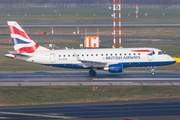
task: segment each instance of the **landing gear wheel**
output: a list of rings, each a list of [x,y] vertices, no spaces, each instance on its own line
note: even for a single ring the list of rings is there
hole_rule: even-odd
[[[151,71],[151,75],[155,75],[155,71],[154,73],[155,69],[152,69]]]
[[[96,76],[96,72],[95,71],[91,69],[89,72],[90,76]]]
[[[154,73],[156,66],[151,66],[151,75],[155,75],[155,71]]]
[[[155,72],[151,72],[151,75],[155,75]]]

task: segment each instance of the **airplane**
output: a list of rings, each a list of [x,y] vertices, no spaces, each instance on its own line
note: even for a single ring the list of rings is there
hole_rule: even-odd
[[[96,76],[96,70],[100,69],[105,71],[109,71],[111,73],[118,73],[122,72],[124,68],[131,67],[150,67],[152,68],[151,73],[153,75],[155,74],[154,69],[158,66],[168,65],[176,63],[176,60],[174,59],[169,55],[165,53],[161,50],[156,48],[114,48],[92,49],[66,49],[58,50],[48,49],[39,45],[35,43],[21,27],[17,22],[13,21],[7,21],[13,43],[15,51],[9,51],[9,53],[4,55],[7,57],[15,59],[29,62],[36,63],[43,65],[55,67],[69,68],[80,69],[90,69],[89,71],[89,75],[92,76]]]

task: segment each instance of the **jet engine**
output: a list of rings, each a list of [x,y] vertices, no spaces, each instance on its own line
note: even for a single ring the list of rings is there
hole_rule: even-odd
[[[103,68],[105,69],[103,70],[108,71],[112,73],[119,73],[123,71],[123,65],[121,64],[112,64],[106,67]]]

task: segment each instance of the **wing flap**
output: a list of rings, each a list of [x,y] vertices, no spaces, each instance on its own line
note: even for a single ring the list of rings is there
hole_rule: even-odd
[[[107,63],[100,62],[96,61],[92,61],[82,60],[77,60],[80,61],[83,65],[84,67],[88,67],[101,68],[105,67],[107,64]]]

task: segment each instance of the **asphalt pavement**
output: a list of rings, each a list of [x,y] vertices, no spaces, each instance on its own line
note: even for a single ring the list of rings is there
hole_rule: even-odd
[[[44,23],[40,24],[32,23],[30,24],[20,24],[20,26],[25,27],[78,27],[76,26],[81,27],[82,27],[91,26],[89,27],[96,26],[94,27],[99,26],[113,26],[113,23]],[[122,23],[121,26],[129,26],[127,27],[134,26],[138,26],[136,27],[141,26],[172,26],[170,27],[175,26],[180,26],[180,23]],[[0,27],[8,27],[8,25],[6,24],[0,24]],[[116,23],[117,27],[119,24],[120,23]]]
[[[47,86],[62,85],[79,86],[94,85],[98,86],[99,85],[111,85],[109,86],[118,85],[180,85],[180,71],[155,71],[155,75],[151,75],[149,71],[143,72],[145,71],[138,71],[140,72],[132,71],[127,71],[120,73],[112,73],[100,71],[97,71],[97,76],[93,77],[88,74],[88,70],[87,72],[77,71],[68,71],[48,72],[35,72],[31,71],[33,72],[0,72],[0,86]]]
[[[42,105],[20,106],[4,106],[0,107],[0,118],[7,119],[24,119],[28,120],[33,119],[49,119],[61,119],[94,120],[122,120],[125,118],[131,118],[137,120],[169,120],[178,120],[180,117],[180,99],[178,98],[176,99],[166,99],[154,100],[132,101],[111,102],[95,103],[85,103],[63,104]]]

